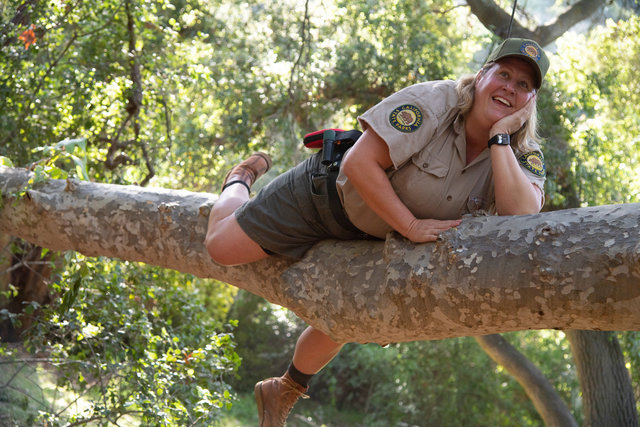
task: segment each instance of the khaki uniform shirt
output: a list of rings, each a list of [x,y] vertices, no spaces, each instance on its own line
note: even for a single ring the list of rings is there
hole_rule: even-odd
[[[464,120],[457,107],[458,99],[454,81],[433,81],[408,87],[390,96],[369,110],[358,119],[363,129],[371,128],[387,143],[393,166],[386,172],[393,188],[401,200],[418,219],[458,219],[464,214],[483,210],[489,213],[496,213],[494,187],[489,148],[485,150],[467,166]],[[370,209],[341,171],[337,181],[337,186],[346,214],[354,225],[368,234],[382,238],[392,229]],[[543,191],[545,176],[544,162],[538,146],[532,142],[537,152],[521,153],[514,149],[514,153],[528,179]]]

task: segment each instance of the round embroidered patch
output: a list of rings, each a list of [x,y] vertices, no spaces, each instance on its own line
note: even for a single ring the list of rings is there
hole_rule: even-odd
[[[423,119],[421,110],[416,106],[409,104],[404,104],[394,109],[391,113],[389,119],[392,126],[401,132],[410,133],[418,129],[422,125]]]
[[[546,169],[545,165],[544,160],[541,153],[537,152],[531,152],[521,155],[518,160],[520,164],[529,171],[538,176],[542,177],[546,176]]]
[[[526,42],[522,44],[520,48],[520,52],[530,57],[536,61],[540,61],[541,55],[539,48],[534,44],[530,42]]]

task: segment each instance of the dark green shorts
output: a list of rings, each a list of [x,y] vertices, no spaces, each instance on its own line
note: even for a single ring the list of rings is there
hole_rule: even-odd
[[[238,223],[251,239],[258,243],[267,252],[300,259],[315,243],[325,239],[355,240],[367,238],[366,234],[346,230],[335,221],[329,206],[327,192],[327,178],[324,167],[321,163],[321,155],[317,153],[300,164],[274,179],[259,192],[256,197],[243,204],[235,213]]]

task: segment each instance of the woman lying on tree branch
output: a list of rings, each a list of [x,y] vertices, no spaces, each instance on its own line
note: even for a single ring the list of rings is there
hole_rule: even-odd
[[[384,239],[388,232],[394,230],[414,242],[434,242],[440,233],[460,224],[461,215],[481,210],[498,215],[530,214],[539,212],[544,202],[545,165],[536,134],[536,95],[549,65],[547,56],[535,41],[510,37],[494,50],[480,71],[455,81],[432,81],[408,87],[390,96],[358,118],[364,133],[342,158],[328,166],[322,163],[323,153],[319,152],[275,179],[251,199],[250,190],[253,183],[271,167],[271,159],[265,153],[255,153],[228,173],[220,196],[211,213],[205,244],[213,260],[226,266],[254,262],[276,254],[300,259],[315,243],[325,239]],[[258,382],[255,387],[260,426],[282,426],[294,404],[308,389],[309,379],[334,358],[344,344],[333,340],[317,329],[309,326],[298,339],[291,364],[285,375]],[[337,193],[338,209],[331,205],[332,191]],[[330,167],[336,168],[337,180],[331,180]]]

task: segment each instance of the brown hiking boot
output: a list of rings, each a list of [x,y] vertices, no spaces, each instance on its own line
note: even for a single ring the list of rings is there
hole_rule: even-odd
[[[309,398],[304,393],[309,389],[298,384],[292,380],[287,372],[281,377],[274,377],[258,382],[255,386],[254,391],[258,409],[259,421],[259,427],[283,427],[291,410],[299,398]]]
[[[237,183],[242,184],[250,190],[250,188],[256,180],[270,169],[272,165],[272,161],[269,155],[261,152],[256,152],[250,156],[245,160],[232,168],[227,174],[223,183],[222,190],[231,185]]]

